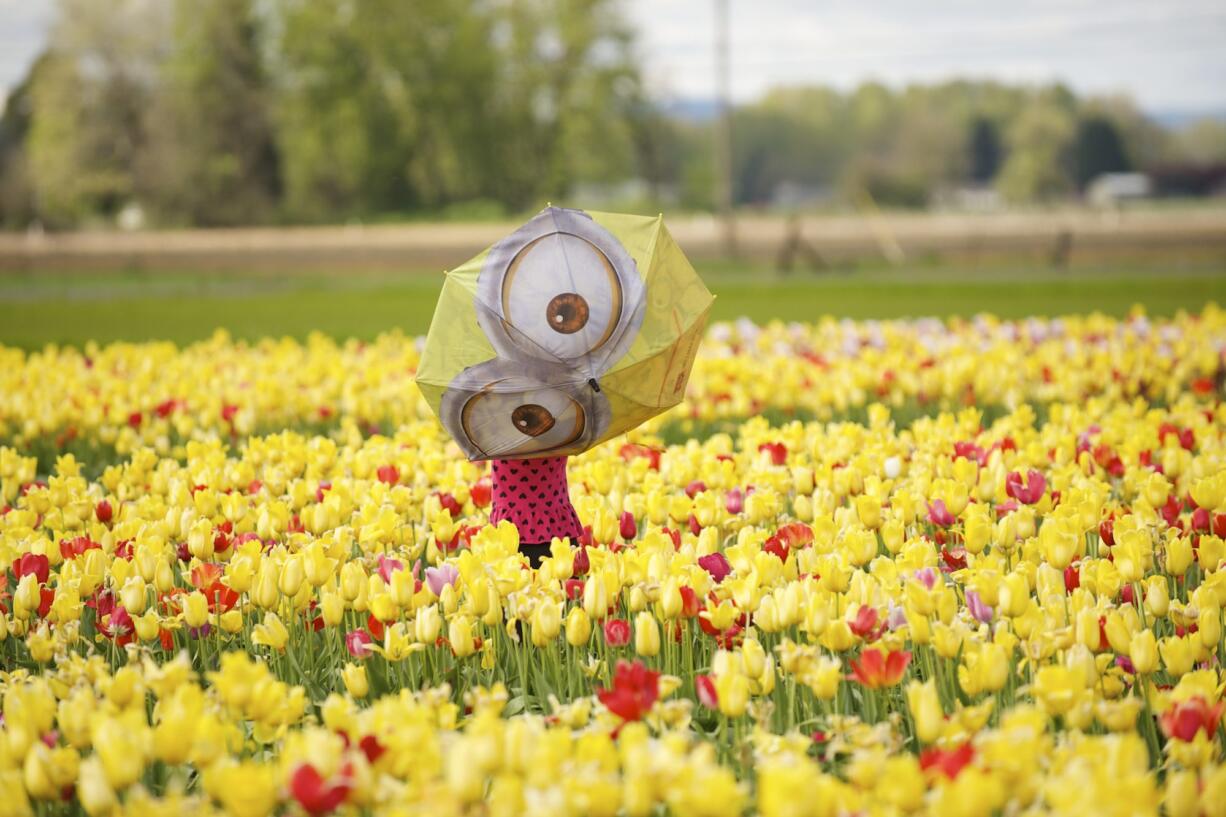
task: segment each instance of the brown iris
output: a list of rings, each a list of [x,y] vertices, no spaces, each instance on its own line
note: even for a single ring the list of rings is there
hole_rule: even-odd
[[[523,404],[514,409],[511,416],[515,428],[522,433],[532,437],[537,437],[549,431],[555,425],[555,418],[545,407],[535,404]]]
[[[548,325],[555,331],[562,334],[573,334],[585,326],[589,317],[589,308],[585,299],[577,293],[564,293],[556,296],[549,303],[546,308]]]

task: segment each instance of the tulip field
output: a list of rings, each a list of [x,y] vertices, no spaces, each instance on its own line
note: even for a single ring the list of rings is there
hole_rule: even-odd
[[[235,340],[223,332],[191,345],[150,342],[0,351],[0,815],[763,815],[1226,815],[1223,607],[1226,588],[1226,313],[1211,304],[1193,315],[1049,318],[716,323],[708,329],[683,405],[629,435],[569,460],[570,495],[586,529],[580,541],[556,541],[540,569],[529,569],[511,524],[489,525],[489,466],[464,460],[413,386],[422,340],[394,332],[369,340]]]

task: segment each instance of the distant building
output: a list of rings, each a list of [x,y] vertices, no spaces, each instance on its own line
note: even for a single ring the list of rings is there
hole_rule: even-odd
[[[1085,195],[1088,202],[1097,206],[1112,206],[1123,202],[1150,198],[1153,194],[1153,185],[1149,175],[1142,173],[1128,172],[1130,173],[1104,173],[1093,179],[1087,187]]]
[[[1168,197],[1193,197],[1226,196],[1226,163],[1206,164],[1189,164],[1160,165],[1151,169],[1150,174],[1153,180],[1156,195]]]

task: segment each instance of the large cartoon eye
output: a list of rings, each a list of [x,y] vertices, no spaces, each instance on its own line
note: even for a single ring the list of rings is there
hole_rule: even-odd
[[[621,318],[623,303],[622,286],[611,262],[601,250],[585,239],[568,233],[556,232],[528,242],[515,256],[501,281],[502,320],[532,344],[563,360],[573,359],[596,351],[609,341]]]
[[[586,413],[583,406],[563,391],[546,387],[521,391],[505,392],[493,391],[494,386],[470,396],[461,410],[461,424],[465,437],[489,456],[525,456],[571,445],[582,436],[587,426]]]
[[[466,368],[450,381],[441,395],[439,418],[469,459],[520,458],[552,455],[582,450],[607,430],[611,417],[611,407],[605,395],[592,389],[584,380],[577,380],[575,370],[564,364],[527,358],[518,360],[495,358]]]

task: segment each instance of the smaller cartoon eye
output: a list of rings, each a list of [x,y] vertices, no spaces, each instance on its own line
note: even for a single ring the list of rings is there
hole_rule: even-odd
[[[549,431],[555,425],[555,418],[549,410],[539,404],[523,404],[514,409],[511,416],[515,428],[522,433],[535,438]]]
[[[553,297],[547,306],[546,313],[548,325],[556,332],[563,334],[572,334],[580,330],[587,324],[589,316],[589,308],[586,300],[580,295],[576,293],[564,293]]]

